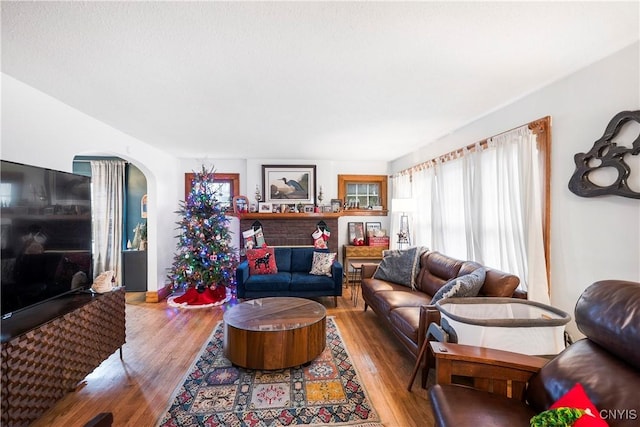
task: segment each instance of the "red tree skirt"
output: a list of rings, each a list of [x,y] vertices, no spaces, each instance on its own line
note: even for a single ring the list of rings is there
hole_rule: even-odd
[[[212,290],[207,288],[201,293],[194,288],[189,288],[183,295],[169,297],[167,301],[170,306],[186,308],[204,308],[223,304],[230,299],[230,293],[228,293],[226,287],[220,285]]]

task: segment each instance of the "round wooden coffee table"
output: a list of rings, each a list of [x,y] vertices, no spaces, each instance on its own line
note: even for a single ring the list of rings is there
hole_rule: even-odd
[[[311,361],[321,354],[326,345],[326,309],[322,304],[302,298],[284,297],[272,297],[246,301],[230,308],[224,315],[224,354],[234,365],[251,369],[276,370],[301,365]]]

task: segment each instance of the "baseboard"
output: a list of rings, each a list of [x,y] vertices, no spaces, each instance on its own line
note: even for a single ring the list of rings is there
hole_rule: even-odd
[[[172,285],[168,285],[162,288],[157,291],[147,291],[145,295],[145,302],[150,303],[158,303],[166,298],[172,293],[171,286]]]

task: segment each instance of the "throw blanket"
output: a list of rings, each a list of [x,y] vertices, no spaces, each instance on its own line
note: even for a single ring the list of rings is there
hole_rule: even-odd
[[[416,276],[419,270],[419,266],[420,256],[429,249],[425,247],[413,247],[405,250],[388,250],[383,252],[383,258],[374,274],[373,278],[397,283],[415,289]]]

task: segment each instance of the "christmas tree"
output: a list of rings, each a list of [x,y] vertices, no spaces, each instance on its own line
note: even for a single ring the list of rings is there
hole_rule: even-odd
[[[235,250],[231,245],[231,233],[229,229],[229,221],[224,212],[218,199],[219,185],[214,182],[214,172],[203,166],[201,173],[194,173],[190,192],[185,201],[180,203],[179,214],[183,217],[178,223],[180,233],[173,264],[168,276],[172,283],[174,292],[184,290],[184,294],[169,299],[169,304],[183,306],[205,306],[222,304],[229,299],[231,292],[227,292],[234,284],[234,276],[238,260]]]

